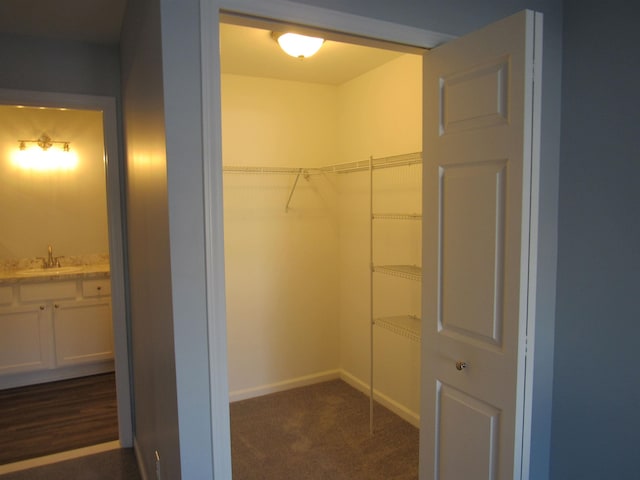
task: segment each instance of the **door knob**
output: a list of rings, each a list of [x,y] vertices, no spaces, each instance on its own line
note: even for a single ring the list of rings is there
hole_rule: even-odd
[[[457,361],[455,365],[457,370],[460,371],[461,371],[467,367],[468,366],[466,362],[461,361]]]

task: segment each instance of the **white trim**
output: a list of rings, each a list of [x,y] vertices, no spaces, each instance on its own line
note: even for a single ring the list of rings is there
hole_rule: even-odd
[[[52,382],[85,376],[114,372],[114,364],[113,360],[106,360],[87,364],[83,364],[49,369],[11,374],[4,374],[0,379],[0,389],[5,389],[21,387],[35,384]]]
[[[221,159],[219,41],[217,35],[220,10],[298,24],[396,43],[426,48],[431,48],[451,40],[452,36],[408,26],[350,14],[285,0],[201,0],[203,119],[203,131],[213,133],[203,136],[205,205],[207,263],[206,267],[211,384],[213,453],[215,478],[231,478],[230,457],[230,440],[228,430],[228,411],[221,404],[222,397],[227,393],[226,372],[227,367],[224,283],[224,255],[222,242],[223,234],[221,191]],[[521,428],[527,429],[520,438],[521,448],[529,448],[531,414],[529,401],[529,410],[525,410],[524,415],[528,416]],[[527,322],[530,334],[529,352],[533,353],[532,338],[535,310],[529,301]],[[524,394],[530,401],[532,393],[532,357],[530,355]],[[529,295],[535,295],[535,269],[529,269]],[[531,248],[537,247],[537,223],[526,227],[531,229]],[[523,462],[523,467],[527,467],[521,478],[528,479],[528,463]],[[537,201],[537,184],[532,193],[532,201]],[[535,166],[532,175],[539,175],[539,166]],[[533,100],[539,102],[539,87]],[[530,453],[521,452],[526,462]],[[537,204],[533,213],[537,222]],[[534,262],[536,258],[530,257],[527,262]]]
[[[378,390],[374,389],[373,396],[375,401],[388,409],[409,423],[417,428],[420,428],[420,415],[414,412],[405,406],[389,397]],[[354,388],[366,395],[369,396],[370,392],[370,386],[345,370],[340,370],[340,378]]]
[[[117,119],[115,98],[111,97],[30,91],[0,89],[0,104],[5,104],[53,107],[101,111],[103,115],[104,143],[106,171],[108,223],[111,279],[111,294],[114,337],[114,348],[118,410],[119,438],[123,447],[132,447],[132,427],[130,381],[128,349],[128,331],[125,288],[124,246],[121,198],[121,186]]]
[[[139,445],[139,442],[135,436],[133,440],[133,445],[134,453],[136,460],[141,479],[142,480],[148,480],[149,478],[142,455],[142,450]]]
[[[530,462],[534,368],[536,303],[539,225],[540,184],[540,164],[542,91],[543,16],[541,13],[534,13],[533,40],[534,60],[533,71],[532,114],[531,137],[531,201],[529,239],[528,278],[528,300],[526,332],[526,350],[524,396],[522,456],[521,480],[529,480]]]
[[[385,21],[284,0],[210,0],[216,13],[220,10],[296,24],[345,33],[352,36],[358,36],[421,48],[433,48],[454,38],[449,35]]]
[[[210,388],[212,468],[214,479],[232,479],[227,360],[226,305],[224,266],[224,245],[222,191],[221,111],[220,86],[219,29],[218,10],[214,5],[212,0],[200,0],[201,38],[202,99],[203,146],[203,177],[205,236],[205,269]]]
[[[35,458],[7,464],[0,465],[0,475],[11,473],[52,464],[99,453],[110,451],[122,448],[120,441],[112,441],[76,449],[57,453]]]
[[[403,25],[282,0],[200,0],[201,34],[201,54],[203,127],[203,167],[204,194],[207,301],[207,314],[209,346],[213,470],[215,479],[228,479],[232,477],[228,400],[226,315],[224,264],[222,184],[221,117],[219,39],[218,33],[221,10],[312,26],[390,42],[430,48],[450,40],[451,36]]]
[[[341,378],[342,374],[341,370],[336,369],[317,373],[270,384],[238,390],[231,391],[229,397],[231,402],[233,402],[279,392],[301,387],[311,385]]]

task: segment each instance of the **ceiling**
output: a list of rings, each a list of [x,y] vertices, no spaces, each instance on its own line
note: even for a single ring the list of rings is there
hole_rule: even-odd
[[[223,73],[238,74],[335,85],[341,84],[398,57],[401,53],[382,49],[328,40],[314,57],[302,60],[290,57],[280,50],[277,44],[271,37],[271,31],[266,29],[222,23],[221,28],[221,67]],[[77,41],[109,45],[118,45],[122,22],[127,0],[0,0],[0,33],[26,35],[52,39]]]
[[[270,30],[222,23],[220,28],[221,50],[221,72],[226,73],[273,78],[296,81],[339,85],[396,58],[403,53],[387,50],[334,41],[326,40],[320,50],[312,57],[305,59],[293,58],[284,53],[272,37]]]

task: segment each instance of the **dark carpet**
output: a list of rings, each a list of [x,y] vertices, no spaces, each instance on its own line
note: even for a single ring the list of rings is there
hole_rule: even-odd
[[[369,399],[340,379],[310,386],[232,403],[230,407],[231,417],[233,480],[273,479],[392,480],[412,480],[418,478],[418,458],[419,430],[376,403],[374,414],[374,435],[369,434]]]
[[[115,377],[112,373],[4,390],[0,391],[0,464],[4,464],[102,443],[118,439],[117,408],[115,385]]]
[[[0,475],[0,480],[141,480],[134,453],[132,449],[119,449],[52,464],[12,473]]]

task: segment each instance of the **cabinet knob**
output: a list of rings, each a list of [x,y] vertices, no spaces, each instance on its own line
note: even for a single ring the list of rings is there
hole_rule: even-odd
[[[97,286],[97,290],[99,291],[103,288],[101,286]]]
[[[54,308],[57,308],[55,309],[59,308],[59,305],[58,304],[54,304]]]
[[[469,365],[465,362],[461,361],[457,361],[455,366],[458,371],[461,371],[467,367]]]
[[[45,306],[41,305],[39,307],[40,310],[44,310],[45,308]]]

